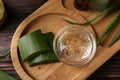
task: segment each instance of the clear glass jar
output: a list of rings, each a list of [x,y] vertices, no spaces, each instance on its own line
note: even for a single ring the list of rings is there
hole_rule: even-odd
[[[60,30],[59,31],[56,35],[53,42],[53,46],[55,53],[59,60],[66,64],[71,65],[77,66],[81,66],[87,63],[92,59],[95,54],[96,50],[96,40],[92,33],[82,26],[78,26],[70,25],[72,26],[68,26],[64,27]]]

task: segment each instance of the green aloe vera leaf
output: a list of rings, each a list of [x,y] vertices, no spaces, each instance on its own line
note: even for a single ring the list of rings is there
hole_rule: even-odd
[[[114,37],[110,43],[109,46],[110,48],[120,37],[120,28],[116,33]]]
[[[10,50],[9,50],[2,55],[0,55],[0,59],[4,59],[10,54]]]
[[[54,34],[52,32],[48,32],[44,34],[45,39],[48,44],[51,48],[53,48],[53,44]]]
[[[0,80],[18,80],[16,79],[2,71],[0,71]]]
[[[45,41],[44,37],[40,30],[35,30],[37,31],[34,31],[22,37],[18,40],[18,47],[20,52],[20,56],[21,56],[23,62],[26,61],[27,61],[34,58],[39,55],[39,54],[50,50],[49,46],[48,45]]]
[[[116,26],[120,21],[120,11],[117,12],[117,13],[108,25],[102,33],[99,38],[97,42],[97,45],[99,45],[106,34],[114,28],[116,27]]]
[[[110,1],[111,0],[91,0],[93,10],[94,9],[95,10],[102,11],[106,9]]]
[[[53,44],[54,34],[51,32],[47,32],[49,33],[45,33],[44,36],[45,39],[47,44],[48,44],[51,49],[52,50],[44,53],[43,53],[31,60],[29,60],[29,64],[30,66],[34,66],[42,64],[50,63],[57,62],[59,61],[53,50]]]
[[[36,66],[37,65],[49,63],[58,62],[59,61],[54,52],[55,51],[48,51],[50,52],[43,53],[38,56],[32,60],[29,61],[29,65],[32,66]]]
[[[116,0],[114,4],[113,4],[109,7],[107,7],[107,8],[103,10],[98,14],[94,17],[86,22],[81,23],[77,23],[66,19],[62,19],[65,21],[71,24],[76,25],[87,25],[91,23],[104,14],[110,11],[111,10],[116,9],[114,8],[120,7],[120,0]]]
[[[106,13],[112,9],[112,7],[108,8],[104,10],[98,14],[90,20],[86,22],[78,23],[68,20],[64,19],[63,20],[71,24],[76,25],[87,25],[91,23],[101,16]]]

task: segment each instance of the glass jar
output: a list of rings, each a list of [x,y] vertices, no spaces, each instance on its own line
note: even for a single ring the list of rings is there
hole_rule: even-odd
[[[59,60],[64,63],[70,65],[77,66],[81,66],[87,63],[92,59],[95,54],[96,50],[96,40],[92,33],[85,28],[86,27],[81,26],[77,26],[71,25],[72,26],[68,26],[64,27],[60,30],[59,31],[56,35],[54,39],[53,44],[54,51]]]

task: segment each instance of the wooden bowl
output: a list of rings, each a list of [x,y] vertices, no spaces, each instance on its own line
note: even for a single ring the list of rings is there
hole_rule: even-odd
[[[6,11],[3,3],[2,0],[0,0],[0,27],[2,25],[6,17]]]

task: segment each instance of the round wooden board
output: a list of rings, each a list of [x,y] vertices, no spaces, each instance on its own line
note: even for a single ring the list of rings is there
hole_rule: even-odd
[[[3,0],[0,0],[0,27],[2,25],[6,17],[6,13],[4,5],[2,1]]]
[[[34,80],[32,79],[39,80],[72,80],[76,79],[85,68],[87,66],[79,67],[75,67],[66,65],[60,62],[48,64],[40,65],[33,67],[29,67],[28,63],[22,63],[19,55],[17,45],[17,41],[20,37],[37,29],[40,29],[43,33],[48,32],[53,32],[55,34],[63,27],[71,25],[69,24],[63,20],[63,18],[66,19],[74,21],[79,21],[83,22],[86,21],[82,16],[78,16],[76,13],[76,15],[72,15],[72,14],[68,16],[68,15],[60,13],[47,13],[49,14],[45,14],[41,15],[37,14],[36,18],[30,21],[29,20],[28,18],[23,21],[19,26],[14,34],[11,45],[11,56],[14,67],[18,74],[21,78],[21,79],[26,80]],[[93,31],[90,25],[89,24],[88,26],[86,26],[92,33]],[[31,15],[29,18],[32,17]],[[36,14],[31,14],[34,15]]]

